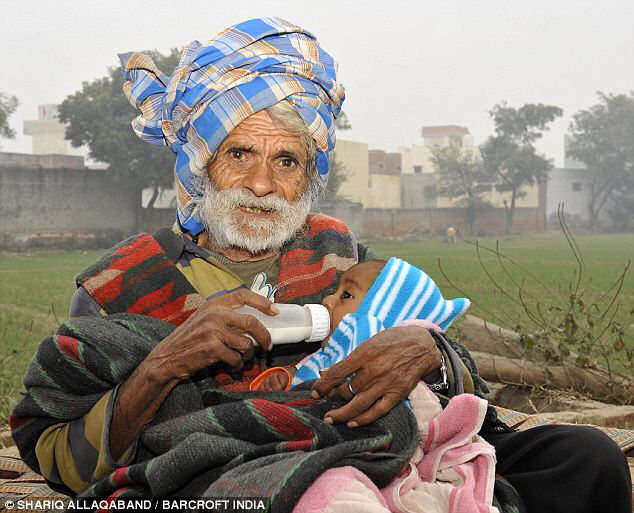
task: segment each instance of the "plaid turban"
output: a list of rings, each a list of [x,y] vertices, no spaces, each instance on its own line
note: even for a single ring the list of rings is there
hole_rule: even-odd
[[[131,122],[135,132],[142,140],[159,145],[168,145],[176,155],[175,174],[177,190],[177,216],[181,226],[194,236],[203,231],[198,210],[201,195],[196,178],[203,176],[214,152],[231,131],[248,116],[284,100],[293,105],[305,123],[317,145],[316,168],[324,186],[328,180],[329,160],[335,145],[334,121],[340,112],[345,90],[336,80],[336,64],[332,57],[321,48],[311,33],[280,18],[259,18],[238,24],[223,31],[204,45],[195,41],[184,47],[179,63],[169,78],[161,72],[147,54],[133,52],[119,55],[125,81],[123,88],[128,100],[142,113]]]

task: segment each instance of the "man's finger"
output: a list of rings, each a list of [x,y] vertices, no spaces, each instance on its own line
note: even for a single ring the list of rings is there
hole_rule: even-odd
[[[328,397],[332,398],[336,397],[347,401],[351,400],[353,396],[365,390],[371,386],[373,382],[377,381],[381,377],[374,372],[376,371],[361,367],[350,380],[346,379],[343,383],[335,387],[328,393]]]
[[[230,348],[221,341],[220,340],[214,350],[216,361],[220,362],[221,361],[226,363],[232,367],[238,370],[242,369],[244,365],[242,354]]]
[[[385,415],[403,399],[399,394],[392,393],[388,393],[377,401],[365,412],[357,416],[352,418],[347,422],[350,427],[364,426],[372,423]]]
[[[270,349],[272,346],[270,334],[261,322],[253,316],[248,314],[242,314],[229,310],[223,313],[224,320],[226,325],[236,328],[244,333],[249,333],[262,348],[266,349]]]
[[[242,288],[224,296],[227,306],[232,309],[239,308],[243,306],[250,306],[268,315],[277,315],[279,311],[275,304],[265,297],[245,288]]]
[[[375,402],[381,397],[381,385],[377,385],[375,384],[368,390],[356,394],[348,403],[337,409],[327,412],[324,417],[329,418],[335,423],[346,422],[357,417],[370,409]]]
[[[331,390],[328,394],[328,398],[338,398],[342,399],[346,401],[350,401],[356,394],[357,390],[352,383],[352,380],[346,380],[341,384]]]
[[[226,346],[238,352],[242,355],[243,360],[247,361],[253,358],[254,350],[253,341],[249,337],[235,333],[224,331],[220,337]]]
[[[334,389],[343,383],[363,365],[361,359],[354,357],[354,352],[345,360],[339,362],[325,371],[321,372],[321,377],[314,382],[312,386],[312,395],[316,398],[328,396]]]

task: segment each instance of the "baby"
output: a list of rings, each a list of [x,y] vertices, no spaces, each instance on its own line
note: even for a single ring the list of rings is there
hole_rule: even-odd
[[[427,274],[402,260],[392,257],[387,262],[383,260],[371,260],[354,265],[342,274],[336,292],[324,298],[322,303],[329,311],[331,323],[331,332],[321,345],[321,349],[305,358],[295,366],[270,368],[253,382],[252,389],[269,391],[276,390],[286,390],[303,382],[319,378],[319,372],[344,359],[358,346],[379,332],[407,320],[417,319],[433,323],[443,331],[470,306],[469,299],[444,300],[437,286]]]

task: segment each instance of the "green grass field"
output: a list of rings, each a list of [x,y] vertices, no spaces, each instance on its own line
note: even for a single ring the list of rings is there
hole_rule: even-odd
[[[28,363],[38,344],[44,337],[53,333],[66,318],[70,299],[75,288],[73,278],[78,272],[97,258],[100,251],[45,252],[0,254],[0,428],[6,421],[6,417],[17,401],[22,387],[21,381]],[[493,292],[494,288],[479,264],[475,248],[461,241],[453,246],[440,241],[400,242],[377,241],[369,243],[382,257],[398,256],[422,268],[435,279],[446,297],[454,297],[460,294],[440,273],[439,262],[449,279],[474,302],[471,313],[488,318],[493,314],[503,318],[505,311],[512,320],[520,309],[508,299],[499,301]],[[563,236],[548,235],[500,241],[501,252],[518,262],[551,288],[566,287],[575,268],[575,262]],[[596,293],[603,291],[614,282],[628,260],[634,257],[634,235],[597,235],[577,237],[591,282],[588,287]],[[628,325],[627,338],[630,345],[634,337],[633,318],[627,315],[634,306],[634,268],[625,280],[620,301],[619,319]],[[508,290],[512,290],[510,279],[501,273],[496,257],[484,252],[484,263]],[[545,294],[538,285],[527,288],[538,298]],[[495,238],[480,241],[485,245],[495,247]],[[515,269],[512,273],[516,280],[521,279],[522,273]]]
[[[22,388],[22,379],[28,363],[38,344],[43,338],[55,332],[59,324],[66,320],[70,299],[75,289],[74,276],[98,257],[101,251],[64,251],[46,252],[0,254],[0,427],[6,423],[7,415],[16,403]]]
[[[514,318],[521,308],[508,299],[495,292],[495,287],[483,268],[482,263],[497,282],[512,295],[517,288],[501,267],[496,254],[480,249],[481,263],[475,246],[461,241],[453,245],[437,241],[416,242],[370,242],[371,247],[383,257],[396,256],[404,259],[426,271],[437,283],[446,297],[464,293],[474,302],[470,312],[481,317],[495,316],[505,318],[504,311]],[[547,299],[547,291],[528,275],[534,276],[552,291],[566,295],[570,282],[574,280],[577,263],[563,235],[550,235],[499,240],[499,252],[522,266],[523,270],[506,260],[501,260],[518,284],[524,279],[527,293],[539,300]],[[634,235],[591,235],[575,237],[586,265],[582,282],[593,297],[609,288],[623,271],[627,262],[634,259]],[[634,264],[625,277],[620,297],[618,319],[625,323],[634,322],[629,313],[634,307]],[[481,239],[477,242],[483,247],[496,248],[497,239]],[[634,332],[630,328],[629,336],[634,338]]]

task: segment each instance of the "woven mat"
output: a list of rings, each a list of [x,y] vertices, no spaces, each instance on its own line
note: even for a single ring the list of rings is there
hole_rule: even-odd
[[[538,414],[531,415],[496,406],[499,418],[508,425],[515,426],[520,430],[524,430],[541,425],[556,424],[567,424],[567,423],[554,420],[550,418],[546,418]],[[634,430],[618,428],[596,426],[592,426],[607,434],[621,449],[625,454],[634,449]]]
[[[16,511],[16,503],[20,500],[30,501],[34,506],[38,504],[45,505],[47,500],[51,503],[56,500],[68,498],[66,496],[52,490],[45,482],[42,476],[30,470],[26,464],[21,461],[17,447],[13,446],[0,450],[0,511],[10,511],[4,507],[7,500],[15,503],[12,511]],[[31,507],[21,510],[36,512],[49,513],[61,511],[60,509]]]

